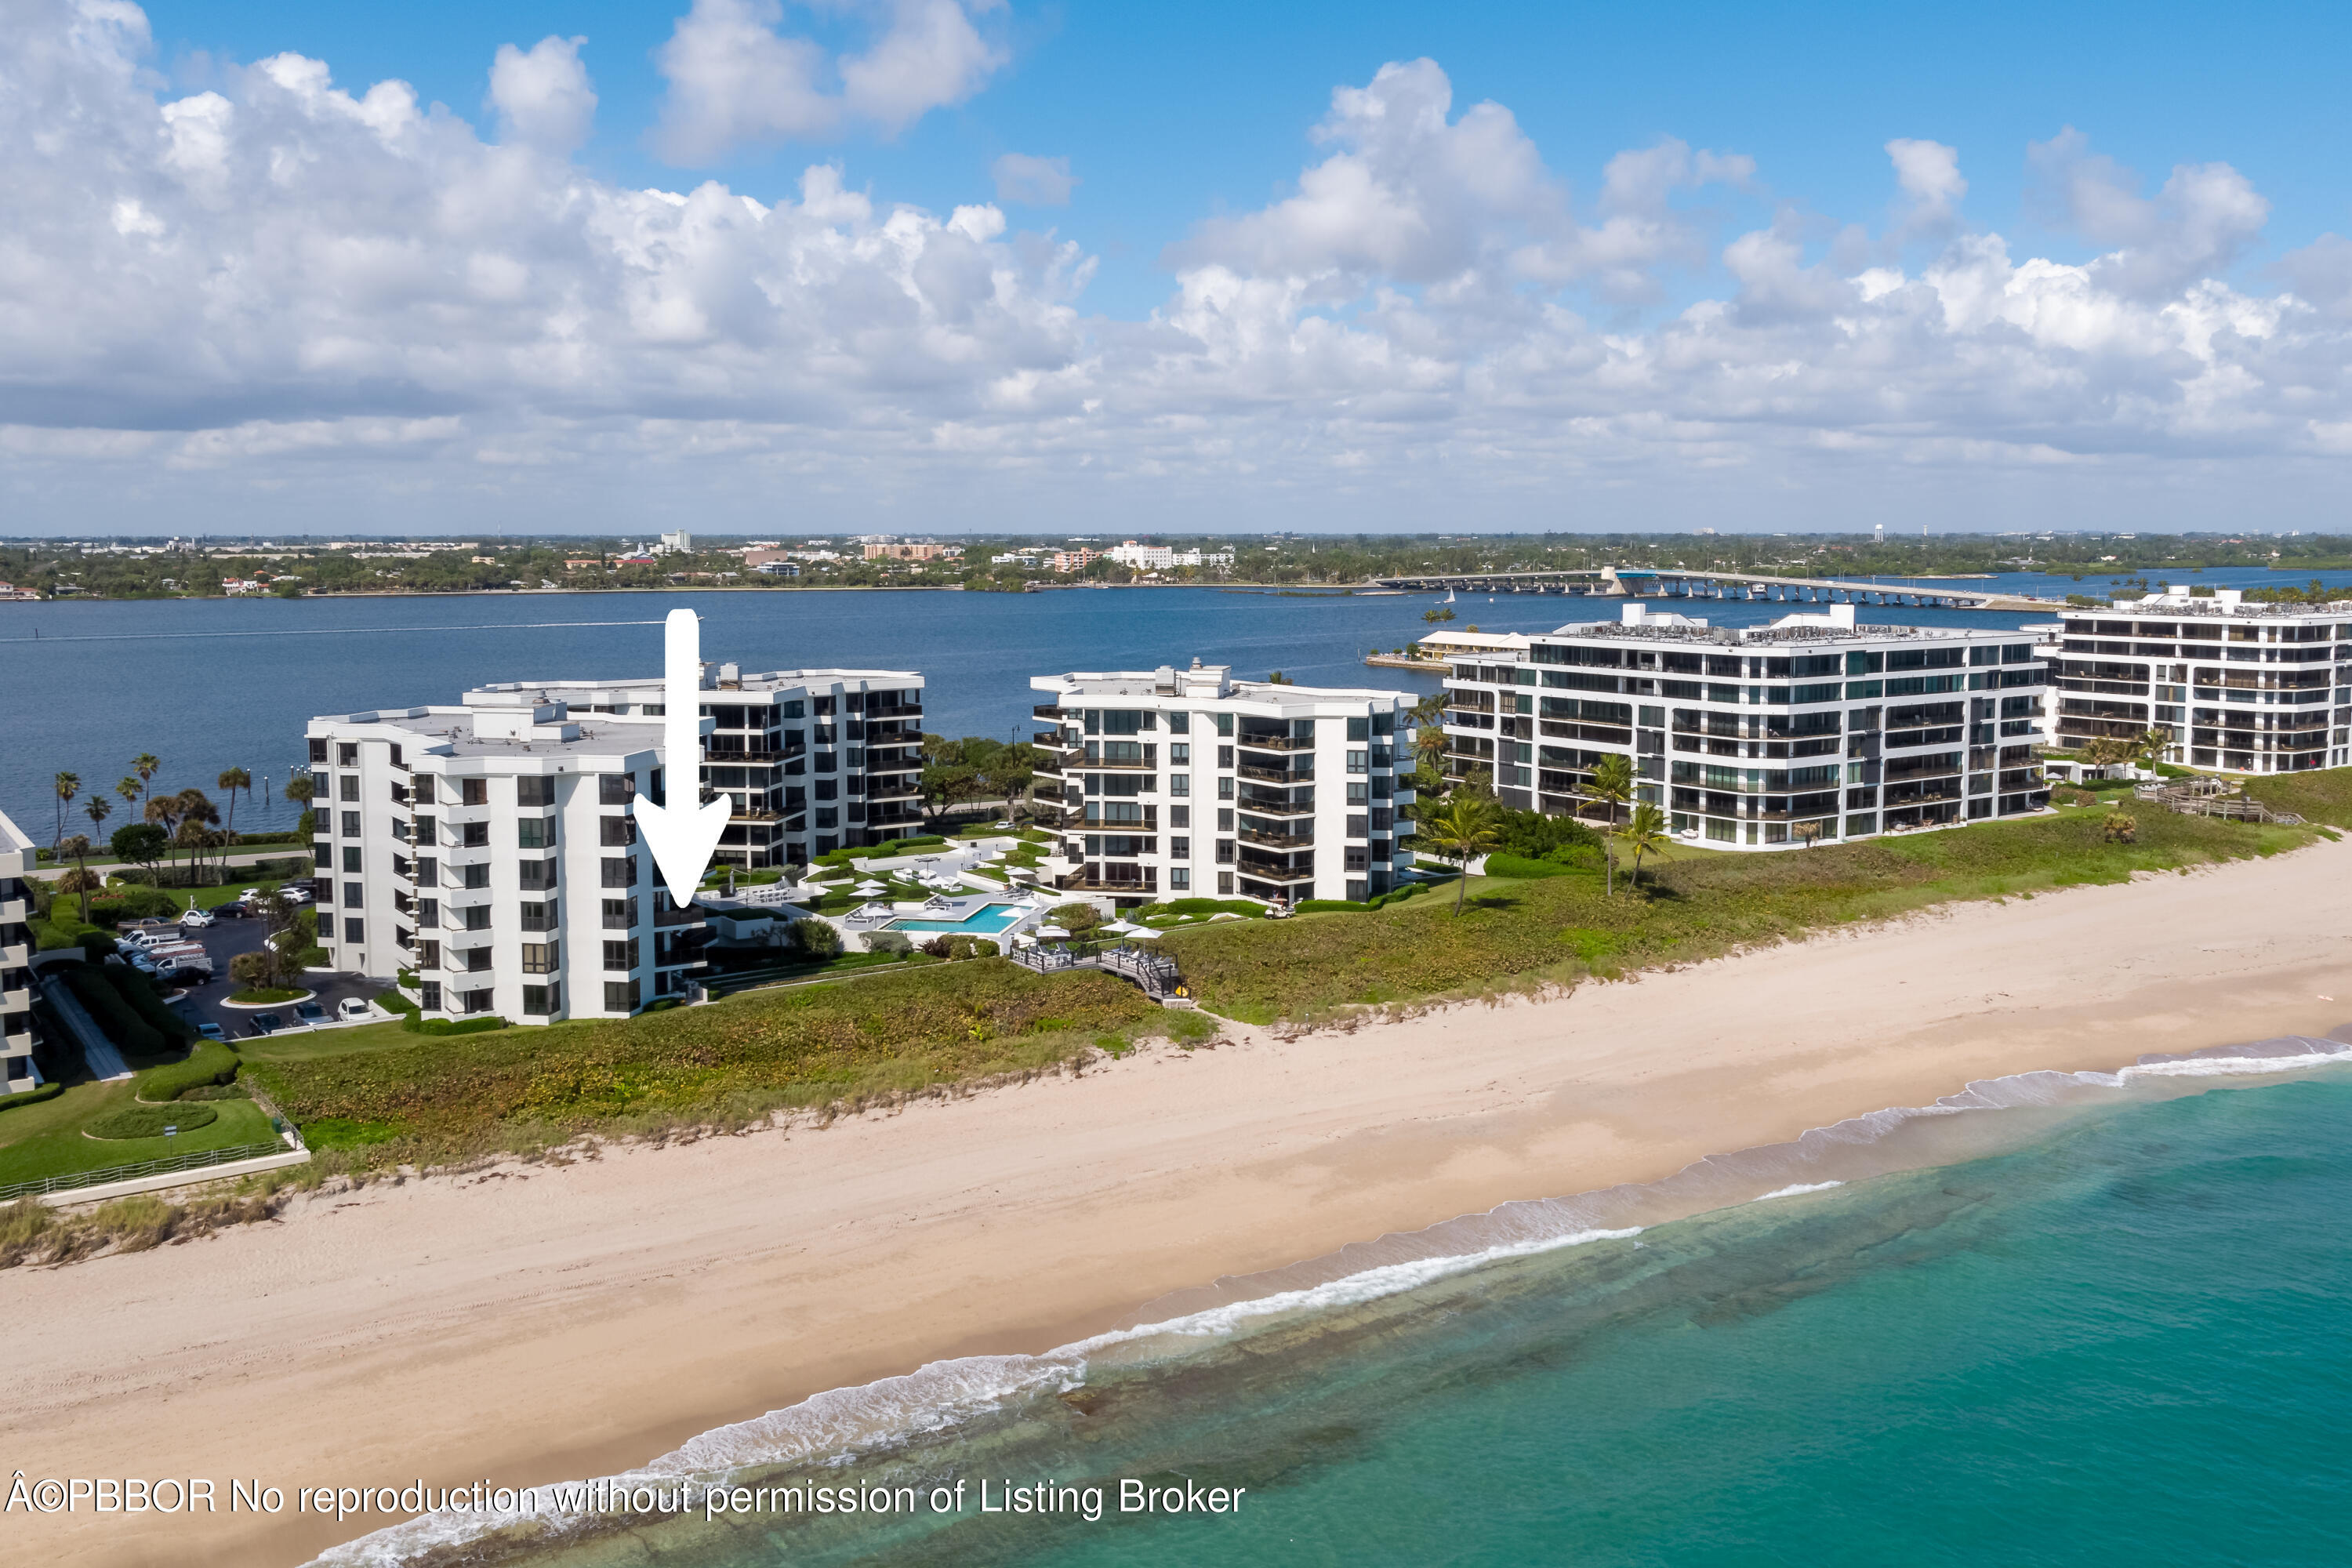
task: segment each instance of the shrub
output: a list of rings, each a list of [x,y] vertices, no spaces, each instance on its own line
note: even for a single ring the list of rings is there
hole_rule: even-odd
[[[950,939],[946,933],[933,936],[920,944],[921,951],[933,957],[947,958],[950,956]]]
[[[163,1003],[150,980],[124,965],[101,965],[98,972],[115,987],[133,1011],[167,1040],[189,1041],[196,1037],[194,1026]]]
[[[902,932],[885,931],[872,933],[866,938],[866,952],[903,955],[912,952],[914,945],[911,938]]]
[[[147,1069],[133,1077],[134,1095],[139,1100],[154,1105],[173,1101],[190,1089],[234,1082],[242,1062],[234,1048],[220,1041],[201,1041],[184,1060]]]
[[[31,1089],[0,1097],[0,1111],[16,1107],[37,1103],[56,1097],[63,1091],[64,1084],[55,1079]]]
[[[1569,868],[1552,860],[1528,858],[1519,855],[1498,852],[1488,856],[1486,864],[1486,874],[1489,876],[1517,879],[1540,879],[1571,874]]]
[[[921,944],[921,951],[931,956],[947,959],[965,959],[997,955],[1001,950],[994,941],[965,933],[940,933]]]
[[[839,956],[843,950],[842,935],[830,923],[814,918],[804,918],[792,923],[789,929],[790,943],[793,950],[812,959],[823,960]]]
[[[503,1029],[509,1026],[508,1020],[496,1016],[484,1016],[460,1020],[440,1019],[412,1019],[403,1026],[409,1031],[430,1036],[454,1036],[484,1033]]]
[[[1067,931],[1073,938],[1080,938],[1102,922],[1102,916],[1091,904],[1073,902],[1053,908],[1046,915],[1045,921]]]
[[[100,963],[105,957],[114,954],[119,951],[119,943],[114,937],[101,931],[89,931],[79,935],[72,944],[79,945],[89,962],[93,964]]]
[[[1597,830],[1573,818],[1549,816],[1537,811],[1503,810],[1496,814],[1500,848],[1505,854],[1532,859],[1552,857],[1559,851],[1586,847],[1598,852],[1602,842]]]
[[[133,1105],[89,1124],[87,1130],[92,1137],[113,1140],[146,1139],[163,1136],[167,1126],[176,1127],[179,1131],[191,1131],[216,1121],[218,1113],[210,1106],[199,1103],[182,1106]]]
[[[168,1047],[165,1038],[144,1020],[103,973],[103,966],[89,965],[67,970],[68,984],[99,1026],[100,1030],[121,1050],[135,1057],[153,1057],[164,1054]]]

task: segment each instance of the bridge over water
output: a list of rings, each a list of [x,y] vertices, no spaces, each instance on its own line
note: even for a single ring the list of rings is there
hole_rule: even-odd
[[[1970,588],[1937,581],[1876,582],[1703,570],[1604,567],[1544,572],[1402,575],[1377,579],[1377,585],[1395,589],[1496,594],[1533,594],[1580,597],[1628,597],[1817,604],[1849,604],[2021,612],[2060,611],[2066,607],[2061,600]]]

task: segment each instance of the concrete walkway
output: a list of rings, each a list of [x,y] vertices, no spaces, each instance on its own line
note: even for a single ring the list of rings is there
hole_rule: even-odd
[[[89,1070],[93,1078],[101,1081],[114,1081],[130,1078],[132,1074],[116,1047],[108,1040],[75,994],[61,979],[44,982],[44,993],[48,1003],[80,1046]]]

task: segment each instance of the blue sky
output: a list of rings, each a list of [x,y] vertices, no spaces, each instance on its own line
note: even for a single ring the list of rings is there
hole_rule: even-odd
[[[653,60],[681,7],[576,0],[524,4],[303,5],[286,0],[163,0],[151,5],[160,66],[201,82],[206,53],[249,61],[289,48],[327,61],[346,90],[397,77],[469,120],[482,116],[490,59],[499,45],[578,35],[602,104],[582,162],[621,183],[674,188],[708,177],[769,200],[790,192],[807,161],[839,161],[851,185],[940,211],[991,196],[990,163],[1003,152],[1070,157],[1080,184],[1067,210],[1037,216],[1104,258],[1089,304],[1123,314],[1149,310],[1168,290],[1160,253],[1207,214],[1257,205],[1295,181],[1332,85],[1366,79],[1386,60],[1433,57],[1454,79],[1457,106],[1488,98],[1506,104],[1580,194],[1613,153],[1665,136],[1758,159],[1759,193],[1711,198],[1731,224],[1761,222],[1780,197],[1834,223],[1879,221],[1892,195],[1882,143],[1899,136],[1957,145],[1970,182],[1969,210],[2033,253],[2079,260],[2096,247],[2042,223],[2026,198],[2025,147],[2072,125],[2155,184],[2177,163],[2223,160],[2242,170],[2273,205],[2271,244],[2242,267],[2352,221],[2339,150],[2352,141],[2352,14],[2341,6],[2277,5],[2240,9],[2172,4],[1731,5],[1335,4],[1021,5],[988,19],[1013,62],[969,103],[934,112],[898,138],[857,134],[779,144],[682,168],[646,146],[663,84]],[[787,20],[816,37],[851,45],[873,30],[870,17],[797,5]]]
[[[0,0],[0,208],[18,217],[0,281],[0,507],[32,530],[464,526],[614,530],[1297,528],[2337,527],[2352,446],[2352,239],[2342,9],[2121,6],[1072,5],[985,0],[298,5],[275,0]]]

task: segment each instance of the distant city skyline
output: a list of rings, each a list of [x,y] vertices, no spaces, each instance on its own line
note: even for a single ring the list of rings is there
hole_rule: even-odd
[[[1304,6],[1272,16],[1213,4],[1175,16],[961,0],[785,6],[773,0],[687,0],[653,11],[596,1],[341,13],[266,0],[0,0],[0,193],[19,219],[0,282],[0,503],[21,535],[709,535],[1484,532],[2320,531],[2334,527],[2352,449],[2352,252],[2340,161],[2347,19],[2332,9],[2275,7],[2267,28],[2217,32],[2200,10],[1980,10],[1940,37],[1854,5],[1824,7],[1805,26],[1734,8]]]

